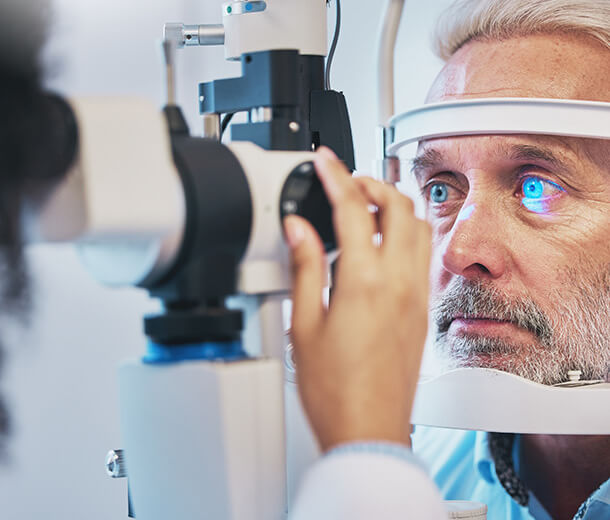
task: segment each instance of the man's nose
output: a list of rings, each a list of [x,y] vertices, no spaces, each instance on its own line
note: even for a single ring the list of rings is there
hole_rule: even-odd
[[[491,204],[478,200],[467,199],[448,233],[444,237],[441,254],[443,267],[451,273],[471,279],[484,278],[498,279],[505,274],[507,262],[507,251],[506,242],[508,234],[497,209]]]

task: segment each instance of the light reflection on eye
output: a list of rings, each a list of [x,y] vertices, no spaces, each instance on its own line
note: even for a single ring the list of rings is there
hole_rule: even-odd
[[[521,186],[522,204],[529,210],[538,213],[545,213],[549,211],[550,203],[558,193],[566,191],[558,185],[550,181],[534,176],[528,176],[523,179]]]

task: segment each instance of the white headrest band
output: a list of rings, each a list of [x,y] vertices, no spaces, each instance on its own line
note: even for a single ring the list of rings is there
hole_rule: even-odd
[[[386,152],[388,156],[396,156],[399,149],[410,143],[433,138],[487,134],[538,134],[593,138],[610,139],[610,103],[572,100],[525,98],[482,98],[429,104],[395,116],[388,123],[393,130],[392,140],[386,144]]]

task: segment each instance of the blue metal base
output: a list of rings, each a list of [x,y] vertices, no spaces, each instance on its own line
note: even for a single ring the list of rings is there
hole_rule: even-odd
[[[152,364],[163,363],[170,363],[193,360],[224,361],[236,361],[244,359],[248,357],[243,348],[241,341],[225,342],[209,342],[196,344],[172,345],[171,346],[159,344],[149,341],[147,347],[147,353],[143,358],[143,362]]]

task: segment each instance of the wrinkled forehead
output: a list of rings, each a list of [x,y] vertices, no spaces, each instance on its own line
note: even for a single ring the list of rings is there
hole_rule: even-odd
[[[406,118],[394,118],[393,152],[410,142],[419,142],[417,156],[423,159],[424,151],[429,157],[442,147],[459,148],[464,136],[490,135],[521,136],[521,138],[493,139],[485,141],[505,155],[520,155],[528,146],[531,154],[572,157],[578,159],[584,154],[608,170],[610,154],[610,49],[586,35],[542,34],[498,40],[474,40],[464,45],[448,61],[437,77],[430,90],[424,107],[411,111]]]
[[[555,33],[512,38],[503,40],[474,40],[464,45],[448,60],[431,87],[426,102],[431,103],[452,100],[487,97],[518,97],[574,99],[610,102],[610,48],[587,36]]]

